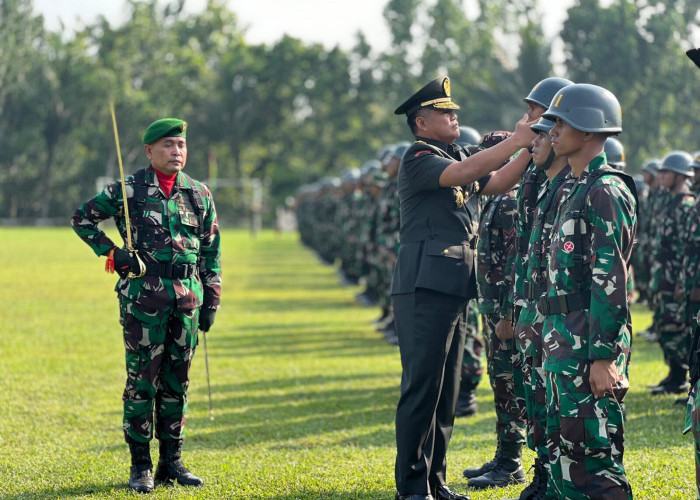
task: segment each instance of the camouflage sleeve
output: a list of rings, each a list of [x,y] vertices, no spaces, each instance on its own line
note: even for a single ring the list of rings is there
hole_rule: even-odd
[[[121,194],[121,187],[119,183],[114,183],[107,186],[103,191],[81,205],[72,216],[71,223],[74,230],[83,241],[99,256],[104,255],[116,245],[99,227],[98,223],[121,214],[123,205]]]
[[[681,266],[681,274],[679,282],[682,286],[683,294],[688,293],[695,288],[700,287],[700,197],[690,211],[686,221],[683,234],[681,238],[682,242],[682,248],[683,262]]]
[[[202,308],[217,309],[220,303],[221,290],[220,237],[216,212],[213,198],[210,191],[204,184],[200,184],[205,207],[204,225],[201,237],[200,256],[200,276],[202,280],[204,294]]]
[[[591,189],[586,209],[591,230],[591,294],[589,332],[589,359],[613,359],[629,347],[631,331],[629,307],[627,299],[627,284],[629,277],[629,262],[636,231],[635,201],[629,190],[620,179],[610,176],[597,181],[598,185]]]
[[[514,287],[513,278],[513,272],[516,255],[514,243],[514,237],[506,238],[506,247],[504,253],[504,271],[505,269],[503,287],[504,291],[501,302],[500,316],[504,319],[513,320],[514,304],[513,291]]]
[[[674,225],[678,233],[678,237],[675,242],[675,258],[671,259],[669,276],[674,278],[681,282],[683,281],[683,257],[685,253],[686,242],[688,241],[689,233],[688,223],[693,213],[694,198],[690,197],[685,197],[682,202],[678,205],[674,215]]]
[[[513,279],[514,275],[515,262],[517,254],[515,243],[515,226],[517,215],[517,206],[514,199],[515,191],[511,191],[512,201],[512,205],[505,211],[504,216],[509,217],[513,224],[508,228],[503,230],[503,275],[503,284],[500,302],[500,317],[509,320],[513,320],[514,308],[514,296],[513,298],[514,283]]]

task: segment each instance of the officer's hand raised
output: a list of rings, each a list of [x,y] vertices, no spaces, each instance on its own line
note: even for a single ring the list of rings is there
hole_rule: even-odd
[[[127,278],[129,271],[139,276],[140,272],[140,267],[137,259],[135,255],[128,251],[120,248],[115,248],[113,256],[114,260],[114,270],[123,278]]]
[[[527,121],[528,116],[526,113],[521,120],[516,123],[514,132],[511,138],[522,148],[526,148],[530,146],[536,135],[531,129],[531,126],[535,124],[538,120]]]
[[[211,327],[214,323],[216,311],[215,309],[201,308],[199,315],[199,329],[204,332],[208,332]]]

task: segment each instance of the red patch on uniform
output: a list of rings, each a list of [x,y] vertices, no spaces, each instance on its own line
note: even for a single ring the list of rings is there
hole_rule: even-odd
[[[430,153],[432,152],[429,150],[422,150],[415,153],[414,158],[416,158],[423,154]]]
[[[568,241],[564,244],[563,249],[563,251],[566,253],[570,253],[574,250],[574,246],[573,242],[569,241]]]

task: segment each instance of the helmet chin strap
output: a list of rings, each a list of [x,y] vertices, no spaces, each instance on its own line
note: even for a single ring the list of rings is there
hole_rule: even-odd
[[[544,164],[538,167],[545,171],[546,171],[550,168],[552,163],[555,156],[555,152],[553,148],[551,148],[547,159],[544,163]]]

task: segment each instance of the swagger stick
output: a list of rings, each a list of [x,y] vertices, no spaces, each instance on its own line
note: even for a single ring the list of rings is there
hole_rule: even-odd
[[[109,103],[112,120],[116,146],[122,191],[127,239],[127,249],[133,253],[131,233],[130,219],[127,200],[125,182],[125,178],[123,168],[117,125],[113,101],[110,101]]]
[[[206,332],[202,331],[205,356],[205,362],[207,382],[208,393],[209,411],[209,416],[210,420],[214,420],[212,404],[210,379],[209,370],[208,356],[207,347]]]

